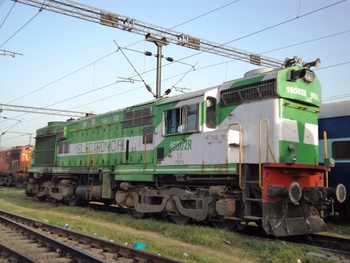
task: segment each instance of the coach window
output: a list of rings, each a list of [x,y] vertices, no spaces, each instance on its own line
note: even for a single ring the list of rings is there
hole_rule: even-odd
[[[333,142],[332,145],[332,157],[336,160],[349,160],[350,158],[350,141],[340,141],[336,142]]]
[[[216,99],[212,97],[207,97],[206,102],[206,124],[207,128],[215,128],[216,126],[216,115],[217,117],[216,108]]]

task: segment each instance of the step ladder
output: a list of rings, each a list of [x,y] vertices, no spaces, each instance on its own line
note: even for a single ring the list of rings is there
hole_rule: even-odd
[[[94,179],[94,175],[89,173],[88,176],[88,178],[86,190],[86,194],[85,199],[87,200],[91,200],[92,198],[92,194]]]
[[[258,174],[257,174],[252,171],[251,172],[251,173],[245,175],[244,179],[243,200],[245,204],[244,209],[244,219],[251,220],[261,220],[262,218],[262,208],[261,189],[259,186]],[[254,192],[256,192],[255,196]]]

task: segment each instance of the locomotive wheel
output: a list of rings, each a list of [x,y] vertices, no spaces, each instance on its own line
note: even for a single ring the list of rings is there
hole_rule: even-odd
[[[240,223],[235,221],[229,221],[225,220],[227,221],[211,221],[212,225],[217,228],[222,229],[226,229],[230,231],[233,231],[241,229]]]
[[[135,210],[131,210],[132,215],[136,218],[139,219],[144,218],[146,214],[144,213],[138,212]]]
[[[79,206],[84,207],[88,205],[89,203],[90,202],[80,197],[75,197],[75,198],[68,201],[67,200],[68,205],[73,206]]]
[[[173,223],[178,224],[184,225],[187,224],[190,218],[186,216],[180,215],[169,215],[169,216]]]
[[[103,203],[105,206],[109,206],[113,204],[114,202],[114,200],[112,199],[103,199]]]
[[[75,197],[75,198],[68,201],[66,202],[70,205],[68,206],[75,206],[79,204],[80,198],[79,197]]]
[[[45,196],[39,196],[41,197],[37,197],[39,201],[44,202],[42,201],[46,201],[47,197]]]

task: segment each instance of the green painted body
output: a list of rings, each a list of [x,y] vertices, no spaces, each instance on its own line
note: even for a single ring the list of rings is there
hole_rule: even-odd
[[[288,75],[292,68],[288,68],[227,83],[220,86],[189,94],[156,100],[142,104],[108,113],[60,123],[53,123],[37,131],[37,141],[33,171],[46,166],[52,167],[58,173],[71,169],[73,173],[78,167],[86,171],[112,169],[116,180],[139,181],[153,181],[156,174],[175,174],[210,175],[237,174],[238,158],[228,158],[227,147],[213,147],[212,153],[200,145],[206,144],[206,134],[211,134],[216,131],[220,131],[226,136],[228,125],[232,123],[244,123],[249,117],[253,123],[254,129],[247,130],[243,126],[243,145],[247,136],[255,145],[249,144],[249,154],[244,157],[243,163],[257,163],[259,119],[264,118],[269,119],[271,134],[270,143],[277,154],[277,162],[288,163],[291,153],[288,149],[288,145],[293,144],[297,145],[298,164],[318,164],[318,144],[304,144],[305,125],[311,124],[317,126],[317,110],[321,102],[321,88],[317,79],[311,84],[306,83],[301,79],[294,81],[287,81]],[[193,132],[176,132],[172,134],[165,135],[164,112],[175,108],[179,108],[192,103],[198,104],[198,129]],[[273,79],[275,84],[274,95],[261,99],[269,103],[265,106],[272,108],[265,111],[261,108],[261,100],[255,97],[250,100],[224,104],[220,92],[224,90],[235,90],[259,84]],[[212,93],[217,101],[216,110],[216,126],[213,130],[206,127],[206,95],[208,91]],[[280,122],[280,118],[294,121],[296,130],[288,131],[298,134],[298,136],[283,136],[283,131],[274,131],[275,124]],[[231,120],[237,108],[241,109],[245,114]],[[216,164],[209,161],[212,155],[222,155]],[[290,142],[282,137],[292,137],[298,138]],[[227,140],[223,138],[219,141],[227,144]],[[187,159],[180,157],[191,153]],[[199,158],[192,158],[194,155],[203,155]],[[44,161],[47,156],[51,156],[49,161]],[[145,144],[145,137],[151,141]],[[225,152],[214,152],[219,149]],[[238,156],[237,150],[234,155]],[[213,138],[218,135],[214,133]]]

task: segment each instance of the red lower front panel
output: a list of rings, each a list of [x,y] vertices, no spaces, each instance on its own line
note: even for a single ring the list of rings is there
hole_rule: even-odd
[[[306,165],[288,164],[276,164],[272,163],[263,165],[262,176],[262,183],[263,189],[262,198],[263,202],[276,202],[281,200],[278,197],[272,198],[268,196],[269,185],[284,187],[289,188],[293,182],[297,182],[303,190],[306,187],[324,187],[324,174],[328,168],[321,166]]]

